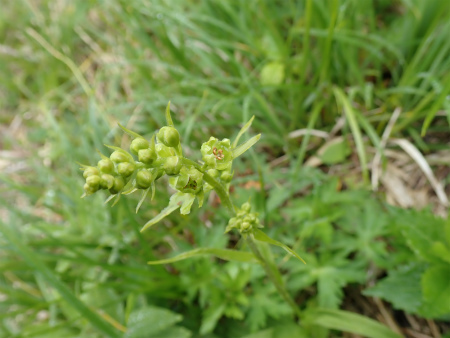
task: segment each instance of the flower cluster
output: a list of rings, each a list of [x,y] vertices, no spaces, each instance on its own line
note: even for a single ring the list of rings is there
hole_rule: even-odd
[[[251,212],[251,206],[249,202],[245,202],[241,207],[236,213],[236,217],[230,219],[225,231],[226,233],[234,229],[238,229],[241,234],[248,234],[259,228],[263,228],[263,226],[259,221],[258,213]]]
[[[197,199],[201,208],[206,193],[213,189],[218,189],[227,194],[233,176],[232,167],[232,161],[246,151],[259,139],[260,135],[255,136],[237,147],[237,143],[242,135],[250,126],[253,118],[242,128],[233,144],[227,139],[219,140],[213,136],[201,146],[202,164],[190,160],[184,157],[178,130],[174,127],[170,113],[170,103],[166,110],[167,125],[158,130],[149,141],[142,136],[120,125],[123,131],[132,136],[129,152],[119,147],[107,146],[115,151],[108,157],[103,155],[96,167],[90,166],[83,166],[83,175],[86,180],[83,197],[90,195],[101,189],[108,190],[112,195],[108,200],[116,197],[116,203],[121,195],[126,195],[138,190],[142,190],[142,196],[137,208],[139,208],[151,188],[153,197],[155,190],[155,181],[165,175],[169,176],[169,183],[177,192],[171,197],[168,207],[162,210],[160,214],[146,224],[147,227],[179,208],[182,214],[188,214],[194,200]]]

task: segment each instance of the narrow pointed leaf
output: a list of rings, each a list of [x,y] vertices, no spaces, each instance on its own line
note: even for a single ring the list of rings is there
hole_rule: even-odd
[[[253,235],[256,240],[270,244],[281,247],[282,248],[289,253],[294,256],[298,259],[305,264],[307,263],[293,250],[286,245],[271,238],[263,232],[260,230],[255,230],[254,234]]]
[[[131,154],[130,154],[121,148],[119,147],[108,145],[105,144],[105,146],[113,150],[118,151],[124,154],[128,157],[130,161],[134,162],[134,159]]]
[[[146,188],[148,189],[145,189],[142,193],[140,201],[139,201],[137,206],[136,208],[136,212],[137,214],[139,210],[146,197],[147,196],[149,191],[150,191],[150,188]]]
[[[171,117],[170,110],[170,102],[169,100],[168,105],[167,105],[165,114],[167,123],[168,126],[172,126],[173,127],[174,125]]]
[[[233,159],[238,157],[241,155],[250,148],[260,139],[261,135],[262,134],[258,134],[237,147],[233,149]]]
[[[166,264],[175,262],[190,258],[195,256],[206,255],[212,255],[224,260],[231,261],[235,261],[253,263],[260,263],[257,259],[252,253],[233,250],[226,249],[208,248],[198,248],[178,255],[174,257],[166,259],[154,261],[149,261],[148,264],[153,265],[162,264]]]
[[[255,117],[256,116],[252,116],[252,118],[242,127],[237,136],[235,140],[233,141],[232,148],[235,148],[237,146],[238,142],[241,137],[250,127]]]
[[[108,157],[103,154],[97,149],[96,148],[97,153],[101,156],[102,159],[109,159],[109,157]]]
[[[116,194],[109,196],[105,201],[104,203],[105,205],[113,199],[116,195]]]
[[[393,331],[386,326],[372,319],[358,314],[347,311],[335,309],[318,309],[311,313],[311,318],[313,318],[313,323],[320,326],[335,330],[345,331],[372,338],[400,338],[402,335]]]
[[[112,207],[113,207],[117,204],[121,197],[121,194],[119,193],[115,195],[116,197],[116,198],[113,202],[111,206]]]
[[[165,208],[156,216],[145,224],[141,230],[141,232],[145,231],[145,230],[158,222],[179,208],[184,206],[185,209],[187,205],[184,205],[186,202],[191,204],[192,206],[193,198],[192,201],[188,201],[190,199],[185,196],[191,194],[186,194],[179,192],[171,196],[169,203],[169,205]]]
[[[152,192],[151,196],[151,200],[153,200],[155,195],[156,189],[155,183],[154,180],[151,184],[151,188]]]
[[[144,138],[144,137],[137,133],[128,129],[120,124],[121,123],[118,123],[119,127],[126,133],[131,136],[135,138]]]

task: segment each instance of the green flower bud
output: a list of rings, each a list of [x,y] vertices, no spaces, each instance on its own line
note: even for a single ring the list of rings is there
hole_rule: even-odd
[[[157,137],[160,142],[166,146],[171,147],[177,147],[180,143],[180,136],[178,132],[174,127],[170,127],[166,126],[166,127],[161,128],[157,134]]]
[[[98,190],[99,185],[101,180],[99,176],[95,175],[92,175],[86,178],[86,184],[92,188]]]
[[[173,149],[164,145],[165,144],[160,143],[158,144],[156,144],[155,149],[158,156],[159,157],[164,157],[162,158],[168,157],[175,156],[175,153]]]
[[[145,169],[142,170],[138,171],[137,175],[136,176],[136,184],[137,188],[142,189],[148,189],[153,181],[153,177],[152,173]]]
[[[132,175],[136,168],[135,164],[131,163],[119,163],[118,168],[118,173],[124,177],[128,177],[131,175]]]
[[[115,162],[116,163],[120,163],[127,162],[129,161],[129,157],[124,153],[116,150],[110,156],[111,161]]]
[[[143,138],[137,138],[133,140],[130,145],[130,150],[133,154],[138,155],[139,151],[145,149],[147,149],[149,146],[149,142]]]
[[[202,158],[209,168],[214,169],[222,170],[229,169],[233,159],[232,154],[231,144],[229,139],[224,139],[220,142],[217,138],[211,137],[208,142],[203,143],[201,148]]]
[[[156,154],[153,150],[149,149],[142,149],[138,151],[138,160],[143,163],[147,164],[151,164],[157,157]]]
[[[203,181],[203,174],[196,169],[192,166],[183,166],[180,171],[179,175],[176,182],[175,189],[176,189],[184,193],[188,193],[195,194],[199,193],[202,189]]]
[[[241,226],[241,231],[245,232],[251,229],[251,224],[248,222],[246,222],[244,221]]]
[[[110,174],[114,172],[114,163],[109,159],[103,159],[98,162],[98,168],[99,168],[101,172],[105,173]]]
[[[84,188],[85,193],[88,195],[90,195],[94,193],[99,189],[94,187],[93,187],[86,183],[85,183],[83,188]]]
[[[125,184],[124,179],[120,176],[118,176],[114,178],[114,182],[112,188],[109,189],[110,193],[112,194],[116,194],[120,192],[123,188]]]
[[[86,178],[92,175],[99,175],[99,170],[97,168],[93,167],[89,167],[84,170],[83,177]]]
[[[233,177],[233,174],[229,172],[225,171],[223,172],[222,172],[221,176],[221,180],[226,183],[232,182],[231,181]]]
[[[246,212],[246,213],[250,212],[251,208],[251,206],[249,202],[244,202],[246,203],[242,204],[241,209],[242,210]]]
[[[109,174],[104,174],[101,176],[100,187],[102,189],[110,189],[113,187],[114,183],[114,176],[113,176]]]
[[[182,167],[182,163],[178,156],[171,156],[167,157],[165,162],[163,166],[164,169],[166,174],[170,176],[177,175],[179,174]]]

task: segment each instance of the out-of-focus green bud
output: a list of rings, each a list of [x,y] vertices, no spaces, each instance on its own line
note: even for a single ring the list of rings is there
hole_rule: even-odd
[[[208,142],[203,143],[201,148],[202,158],[209,168],[213,169],[224,170],[230,168],[231,163],[233,158],[232,153],[231,144],[229,139],[224,139],[220,142],[217,138],[211,137]]]
[[[143,163],[147,164],[151,164],[157,157],[156,154],[153,150],[149,149],[142,149],[138,151],[138,160]]]
[[[125,184],[123,177],[119,176],[118,176],[114,178],[114,182],[112,187],[109,190],[111,194],[116,194],[120,192],[123,188]]]
[[[203,182],[203,174],[196,169],[192,166],[189,167],[185,166],[181,168],[176,184],[175,188],[183,193],[187,193],[196,194],[200,192],[202,188]]]
[[[166,126],[161,128],[157,134],[157,138],[160,142],[166,146],[175,148],[176,147],[180,144],[180,136],[177,130],[173,127],[170,127]]]
[[[84,170],[83,177],[86,178],[92,175],[99,175],[99,170],[97,168],[93,167],[89,167]]]
[[[138,155],[139,151],[145,149],[149,148],[149,142],[143,138],[137,138],[133,140],[130,145],[130,150],[133,154]]]
[[[143,169],[139,171],[138,172],[136,176],[136,184],[137,188],[142,189],[148,189],[153,181],[153,177],[152,173],[145,169]]]
[[[170,176],[177,175],[179,174],[182,167],[182,163],[178,156],[171,156],[167,157],[165,162],[163,166],[164,169],[166,174]]]
[[[85,183],[83,188],[84,188],[85,193],[88,195],[90,195],[94,193],[98,190],[98,186],[97,188],[93,187],[86,183]]]
[[[102,173],[110,174],[114,172],[114,163],[109,159],[103,159],[98,162],[98,167]]]
[[[169,157],[174,156],[176,155],[174,149],[168,147],[161,143],[157,143],[159,144],[156,144],[155,149],[158,156],[159,157]]]
[[[97,191],[101,180],[99,176],[97,175],[92,175],[86,178],[86,184],[90,186],[90,187],[96,189]]]
[[[221,179],[222,181],[227,183],[231,182],[232,178],[233,178],[233,174],[229,172],[225,171],[221,173]]]
[[[116,150],[110,156],[111,161],[115,162],[116,163],[120,163],[127,162],[129,161],[129,157],[124,153],[120,151]]]
[[[250,212],[251,208],[251,206],[249,202],[244,202],[246,203],[242,204],[241,209],[242,210],[248,213]]]
[[[133,173],[136,168],[135,164],[131,163],[119,163],[118,168],[118,173],[124,177],[128,177],[133,174]]]
[[[102,189],[110,189],[113,187],[114,183],[114,176],[113,176],[109,174],[104,174],[101,176],[100,187]]]

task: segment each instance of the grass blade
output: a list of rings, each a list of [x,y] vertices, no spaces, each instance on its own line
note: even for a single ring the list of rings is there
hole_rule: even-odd
[[[179,261],[193,257],[203,255],[212,255],[224,260],[231,261],[235,261],[253,263],[259,263],[258,259],[251,253],[233,250],[226,249],[208,248],[199,248],[183,253],[171,258],[154,261],[149,261],[148,264],[151,265],[166,264],[175,262]]]
[[[5,237],[9,242],[17,251],[27,264],[43,277],[51,286],[55,288],[66,302],[77,311],[88,321],[95,327],[109,337],[120,337],[119,333],[114,328],[77,298],[65,284],[61,282],[55,274],[38,258],[39,256],[32,252],[10,228],[2,222],[0,222],[0,230]]]
[[[356,146],[358,155],[360,161],[363,178],[366,183],[368,182],[368,168],[367,161],[364,144],[362,137],[361,131],[357,122],[356,112],[351,105],[348,99],[344,93],[341,89],[337,87],[333,87],[333,91],[337,101],[342,106],[343,110],[351,129]]]

